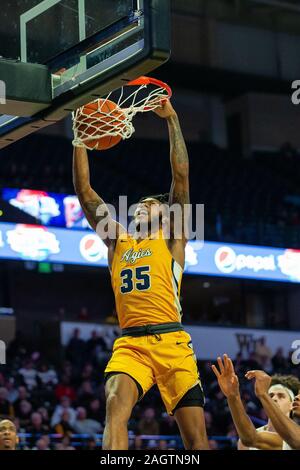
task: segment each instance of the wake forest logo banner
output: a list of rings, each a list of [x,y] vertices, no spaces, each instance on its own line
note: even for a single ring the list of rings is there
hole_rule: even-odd
[[[126,261],[127,263],[134,264],[136,261],[137,260],[142,258],[151,256],[152,255],[152,251],[150,249],[144,250],[140,249],[136,251],[132,249],[128,249],[123,255],[121,259],[121,261]]]

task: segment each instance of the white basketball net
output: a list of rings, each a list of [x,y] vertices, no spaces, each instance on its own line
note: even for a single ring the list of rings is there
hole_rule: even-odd
[[[125,86],[128,90],[129,86],[126,85],[120,88],[118,101],[115,97],[116,91],[112,92],[103,99],[94,101],[97,105],[95,111],[87,113],[83,106],[72,113],[74,138],[73,145],[78,147],[91,148],[91,140],[96,142],[101,138],[111,136],[117,137],[118,136],[124,139],[129,139],[135,131],[132,121],[135,114],[151,111],[160,106],[162,101],[169,97],[168,92],[166,88],[157,86],[153,89],[145,96],[141,97],[141,91],[148,88],[149,84],[133,85],[133,92],[125,97],[124,92]],[[109,100],[112,94],[117,107],[109,112],[105,111],[105,102]],[[98,114],[101,113],[101,118]]]

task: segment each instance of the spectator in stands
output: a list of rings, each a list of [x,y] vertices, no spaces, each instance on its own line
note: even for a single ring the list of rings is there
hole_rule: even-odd
[[[233,362],[235,367],[235,370],[238,371],[239,371],[239,370],[242,366],[243,356],[242,352],[238,352],[240,353],[237,353],[236,357]]]
[[[70,444],[70,440],[69,436],[65,436],[62,440],[62,442],[57,444],[56,443],[55,450],[75,450],[75,448]]]
[[[22,368],[20,368],[18,372],[19,374],[22,378],[24,383],[28,389],[28,390],[32,390],[33,389],[37,386],[37,379],[36,381],[37,376],[37,372],[34,368],[33,362],[31,360],[27,360]]]
[[[91,357],[95,354],[96,350],[106,351],[107,350],[107,346],[105,341],[101,335],[96,331],[98,330],[93,330],[91,333],[91,337],[86,343],[86,347],[88,356]]]
[[[56,372],[45,363],[42,363],[40,367],[38,373],[37,371],[37,375],[43,385],[50,385],[55,386],[58,382],[57,376]]]
[[[51,427],[55,427],[61,420],[62,417],[64,413],[68,413],[68,421],[71,427],[74,423],[76,418],[76,412],[74,408],[71,405],[70,399],[67,397],[62,397],[59,405],[57,405],[54,411],[53,415],[51,419]]]
[[[278,373],[285,373],[288,367],[287,361],[285,357],[284,356],[284,352],[282,347],[278,348],[275,354],[272,358],[272,362],[273,368]]]
[[[29,425],[27,427],[27,432],[32,434],[32,438],[35,442],[36,437],[40,436],[42,434],[46,434],[50,432],[49,426],[47,424],[43,423],[43,419],[41,414],[37,412],[33,412],[31,416],[31,421]]]
[[[220,391],[215,388],[214,391],[213,409],[211,410],[213,419],[212,420],[212,429],[214,429],[214,434],[219,434],[225,428],[226,430],[231,420],[230,413],[227,404],[226,400],[221,391]]]
[[[75,374],[73,366],[71,362],[67,360],[65,360],[62,365],[61,372],[61,376],[65,376],[69,378],[69,379],[71,382]]]
[[[163,439],[159,440],[157,448],[158,450],[163,451],[167,450],[168,446],[167,441],[165,440],[161,440]]]
[[[241,399],[245,408],[247,412],[254,414],[257,414],[258,407],[256,402],[254,400],[253,395],[248,392],[248,390],[243,390],[241,393]]]
[[[238,353],[234,361],[234,366],[237,373],[243,375],[250,369],[254,368],[255,369],[260,367],[259,363],[257,362],[256,355],[255,351],[253,351],[249,353],[247,359],[244,358],[242,353]]]
[[[18,389],[18,397],[14,404],[15,412],[16,416],[19,416],[20,412],[20,403],[24,400],[28,400],[29,394],[25,386],[19,386]]]
[[[56,386],[55,391],[55,395],[58,400],[60,400],[64,397],[68,397],[71,401],[75,401],[76,397],[76,393],[74,387],[70,384],[71,380],[69,376],[65,373],[62,377],[61,382]]]
[[[104,402],[102,406],[100,401],[98,398],[94,398],[89,404],[87,408],[87,415],[89,419],[92,419],[98,422],[103,423],[105,418],[105,407]]]
[[[0,389],[0,418],[4,419],[5,418],[13,418],[15,413],[14,414],[14,409],[13,405],[9,402],[8,397],[8,391],[6,388],[2,387]]]
[[[159,434],[159,424],[157,421],[155,417],[155,411],[154,409],[149,407],[144,411],[143,418],[139,421],[138,426],[138,430],[140,434],[149,435],[155,435]]]
[[[80,338],[80,330],[79,328],[75,328],[73,332],[73,334],[67,346],[66,351],[66,356],[71,362],[73,364],[80,366],[82,365],[85,358],[86,350],[85,342]]]
[[[96,442],[95,438],[91,437],[89,438],[88,438],[85,449],[88,450],[97,450],[97,440]]]
[[[147,441],[146,448],[147,449],[154,451],[154,450],[158,450],[158,444],[156,440],[155,439],[151,439]]]
[[[177,448],[177,444],[176,440],[172,439],[168,444],[168,450],[175,450]]]
[[[51,446],[51,442],[50,438],[48,434],[46,436],[46,434],[42,436],[42,437],[46,443],[46,444],[50,451]]]
[[[85,408],[83,407],[79,407],[78,409],[77,407],[77,412],[76,419],[73,426],[75,432],[79,434],[95,434],[101,432],[103,429],[100,423],[94,420],[90,419],[87,418],[87,413]]]
[[[142,450],[144,448],[143,445],[143,440],[139,434],[136,434],[132,446],[130,446],[130,449],[135,450]]]
[[[99,380],[99,373],[95,369],[91,363],[86,363],[84,367],[81,375],[81,379],[85,381],[85,380],[94,382],[98,382]]]
[[[23,429],[23,427],[27,429],[30,423],[30,420],[32,411],[32,407],[31,403],[27,400],[22,400],[19,405],[19,410],[17,416],[18,417],[20,422],[20,425]]]
[[[43,423],[49,426],[49,420],[50,422],[49,415],[47,408],[43,407],[39,407],[41,408],[38,408],[37,412],[42,416]]]
[[[260,367],[260,363],[258,362],[256,353],[255,351],[251,351],[247,359],[243,359],[242,361],[243,371],[245,372],[250,369],[255,369]]]
[[[207,433],[209,435],[216,435],[220,432],[219,431],[216,427],[214,422],[214,418],[212,412],[206,410],[205,413],[205,418]],[[179,433],[174,433],[174,435],[177,434]]]
[[[91,401],[95,398],[94,389],[93,391],[92,383],[87,380],[82,383],[80,388],[78,392],[78,401],[82,406],[87,407]]]
[[[7,400],[12,404],[14,404],[18,398],[18,391],[16,387],[15,386],[15,382],[14,378],[10,378],[6,383],[7,395]]]
[[[32,448],[32,450],[50,450],[47,439],[46,440],[44,436],[40,438],[36,441],[36,443],[35,447]]]
[[[271,367],[271,361],[273,354],[270,348],[267,346],[265,337],[261,337],[260,340],[258,340],[256,344],[255,351],[258,363],[259,363],[262,369],[269,371]]]
[[[66,409],[64,412],[63,410],[60,420],[52,427],[54,427],[55,433],[60,434],[64,436],[70,436],[73,434],[74,430],[73,426],[70,424],[71,418],[70,419],[70,414]]]

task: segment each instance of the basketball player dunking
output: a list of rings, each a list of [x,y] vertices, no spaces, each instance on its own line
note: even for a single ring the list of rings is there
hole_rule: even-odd
[[[96,215],[97,207],[105,207],[104,202],[90,186],[89,167],[86,149],[76,147],[74,151],[73,174],[75,189],[86,217],[108,247],[108,259],[119,322],[123,335],[115,341],[112,356],[105,370],[106,386],[106,425],[104,433],[103,448],[109,450],[122,450],[128,448],[128,436],[127,425],[134,406],[155,383],[158,387],[162,398],[169,414],[174,414],[186,449],[208,449],[203,409],[204,398],[190,337],[184,330],[181,324],[181,309],[179,301],[179,294],[185,258],[186,239],[184,235],[184,228],[186,221],[183,214],[180,221],[182,236],[165,236],[164,226],[171,226],[169,219],[163,215],[162,196],[145,197],[138,204],[134,218],[136,230],[135,235],[129,235],[122,226],[112,219],[107,208],[103,216]],[[189,164],[187,151],[176,112],[168,100],[154,112],[167,121],[171,148],[170,154],[172,177],[169,205],[176,203],[182,207],[189,202]],[[106,217],[106,227],[116,228],[117,238],[107,238],[107,230],[102,232],[98,225]],[[149,231],[150,223],[158,228],[155,233]]]

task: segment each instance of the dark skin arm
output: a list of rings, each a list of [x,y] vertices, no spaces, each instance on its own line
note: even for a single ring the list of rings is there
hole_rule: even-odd
[[[113,219],[106,205],[102,199],[92,188],[90,184],[90,177],[88,157],[87,152],[85,148],[74,147],[73,160],[73,181],[74,187],[84,213],[91,226],[98,234],[109,249],[109,263],[112,259],[116,241],[120,233],[125,230],[120,224]]]
[[[184,268],[185,246],[187,242],[186,235],[187,231],[186,229],[188,221],[188,212],[185,205],[190,203],[189,190],[189,161],[188,154],[178,117],[169,100],[167,100],[162,106],[156,109],[154,113],[167,120],[170,144],[170,160],[172,172],[172,180],[169,201],[169,205],[178,204],[181,209],[181,220],[173,225],[170,239],[168,245],[174,259]]]

